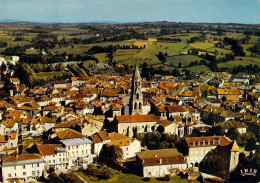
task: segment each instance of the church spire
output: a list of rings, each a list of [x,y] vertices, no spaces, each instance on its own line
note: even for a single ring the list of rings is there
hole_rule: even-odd
[[[135,66],[135,72],[133,77],[136,78],[140,78],[141,79],[140,71],[139,70],[137,64]]]
[[[141,77],[140,72],[137,65],[136,64],[132,80],[131,92],[130,103],[130,113],[133,114],[138,114],[136,113],[142,114],[143,112],[143,97],[142,92]]]

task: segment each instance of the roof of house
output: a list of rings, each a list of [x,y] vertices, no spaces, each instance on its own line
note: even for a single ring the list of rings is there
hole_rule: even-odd
[[[154,150],[144,151],[136,153],[137,157],[142,161],[142,165],[145,166],[155,166],[160,165],[179,164],[185,164],[184,156],[176,149],[162,149],[158,150]]]
[[[137,115],[127,115],[117,116],[117,119],[119,123],[124,123],[139,122],[157,122],[158,118],[153,114],[143,115],[135,114]]]
[[[235,151],[239,152],[239,148],[236,141],[237,140],[233,141],[231,151]]]
[[[60,147],[62,147],[62,144],[40,144],[42,145],[37,145],[37,148],[40,154],[43,156],[56,154],[55,152],[55,148]]]
[[[94,143],[100,143],[107,140],[110,140],[110,138],[107,132],[105,131],[99,131],[101,132],[97,132],[97,133],[92,135],[91,137]]]
[[[68,139],[79,138],[84,137],[82,134],[74,130],[70,129],[66,129],[66,130],[58,132],[56,132],[56,133],[59,138],[59,139],[63,140],[64,139]]]
[[[226,146],[230,144],[231,142],[231,141],[228,137],[224,136],[209,136],[207,137],[195,137],[185,138],[185,139],[187,143],[190,148],[196,147],[209,146],[218,146],[218,145],[222,146]]]
[[[226,122],[221,122],[214,125],[215,126],[220,126],[224,129],[237,128],[248,128],[246,126],[238,122],[234,121],[224,121]]]
[[[15,155],[17,154],[12,154],[8,156],[4,157],[2,161],[5,162],[20,161],[35,159],[37,159],[41,158],[41,155],[39,154],[32,153],[30,154],[23,154]]]
[[[171,113],[174,112],[185,112],[188,110],[184,107],[179,105],[174,105],[172,106],[167,106],[167,110]]]

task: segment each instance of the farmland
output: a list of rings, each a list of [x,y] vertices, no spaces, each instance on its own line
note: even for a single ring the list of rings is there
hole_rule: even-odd
[[[179,25],[178,27],[184,26],[181,30],[172,28],[167,30],[164,34],[158,33],[159,30],[163,30],[164,25],[154,23],[153,26],[158,28],[145,28],[145,24],[128,25],[92,24],[56,24],[58,25],[44,24],[37,25],[24,23],[22,24],[16,23],[5,25],[4,22],[0,28],[0,41],[7,45],[0,47],[0,54],[6,58],[13,55],[23,56],[20,62],[35,63],[43,59],[45,64],[58,62],[95,60],[96,62],[115,66],[124,65],[132,66],[136,64],[141,65],[146,62],[148,66],[170,72],[177,67],[181,72],[184,68],[195,73],[214,71],[229,69],[240,66],[255,65],[260,66],[260,56],[252,51],[252,47],[259,44],[259,37],[257,33],[251,32],[250,36],[240,31],[230,31],[230,25],[225,29],[225,25],[222,25],[223,32],[217,33],[218,29],[213,30],[211,25],[211,29],[207,30],[204,25],[205,32],[201,31],[200,26],[195,24],[187,25]],[[240,53],[237,52],[231,44],[230,39],[238,43]],[[45,71],[42,73],[38,73],[36,77],[45,77],[49,74]],[[37,60],[26,60],[30,56],[34,57],[37,55],[41,58]],[[200,31],[188,31],[187,26],[191,28],[195,27]],[[54,72],[48,75],[54,77]],[[137,29],[133,35],[133,29]],[[22,49],[17,52],[17,48]]]

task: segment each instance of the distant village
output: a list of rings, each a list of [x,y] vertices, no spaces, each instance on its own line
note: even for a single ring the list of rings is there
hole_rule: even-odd
[[[86,170],[91,166],[98,165],[102,162],[133,172],[144,178],[153,178],[169,176],[183,176],[189,180],[195,180],[201,177],[202,182],[224,182],[237,167],[239,163],[241,153],[248,157],[255,153],[259,145],[260,125],[260,85],[250,85],[250,80],[259,77],[259,73],[255,74],[241,73],[234,75],[223,72],[210,72],[189,80],[182,80],[171,76],[155,75],[153,79],[148,81],[141,77],[141,70],[137,64],[132,74],[122,76],[114,75],[96,75],[84,77],[71,77],[70,79],[52,82],[45,85],[29,88],[17,78],[12,77],[8,78],[9,86],[8,91],[8,97],[2,97],[0,104],[0,144],[1,174],[2,182],[35,182],[48,177],[51,172],[62,172]],[[19,57],[13,56],[7,61],[0,58],[0,62],[6,62],[14,65],[19,61]],[[1,81],[0,88],[4,88],[6,83]]]

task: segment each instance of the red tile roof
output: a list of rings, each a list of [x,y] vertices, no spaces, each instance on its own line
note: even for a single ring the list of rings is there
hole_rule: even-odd
[[[117,119],[119,123],[123,123],[136,122],[157,122],[158,118],[153,114],[143,115],[135,114],[137,115],[128,115],[118,116]]]
[[[56,154],[55,152],[55,148],[58,147],[62,147],[62,144],[43,144],[41,145],[37,145],[37,148],[40,154],[43,156]]]

